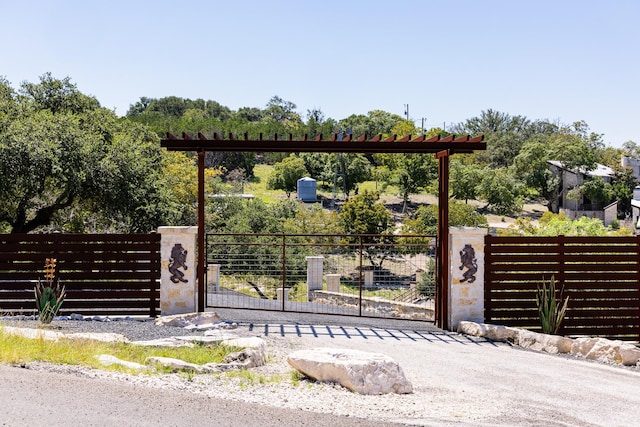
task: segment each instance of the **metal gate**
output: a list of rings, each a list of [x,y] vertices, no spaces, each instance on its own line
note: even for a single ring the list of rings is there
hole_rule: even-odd
[[[419,235],[340,235],[266,234],[206,234],[206,306],[211,307],[235,308],[370,317],[384,317],[434,321],[435,296],[435,236]]]

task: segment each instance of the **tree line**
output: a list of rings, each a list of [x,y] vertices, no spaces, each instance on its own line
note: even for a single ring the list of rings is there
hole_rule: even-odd
[[[612,167],[615,172],[612,184],[594,178],[572,191],[604,204],[618,199],[622,217],[629,213],[633,189],[637,183],[630,171],[620,167],[621,154],[640,155],[640,147],[630,140],[620,149],[606,146],[601,135],[591,131],[585,122],[566,124],[488,110],[449,128],[447,132],[439,128],[422,129],[402,116],[379,110],[338,120],[326,117],[320,109],[307,110],[303,118],[295,104],[274,95],[263,108],[245,106],[235,111],[212,100],[193,100],[172,96],[156,99],[143,97],[131,105],[125,117],[117,117],[114,112],[102,107],[96,98],[81,93],[69,78],[59,79],[45,73],[37,83],[23,82],[15,90],[6,79],[0,78],[0,193],[0,232],[64,231],[81,232],[109,231],[147,232],[161,225],[186,225],[196,223],[196,167],[192,155],[162,151],[158,140],[169,132],[269,135],[351,133],[355,135],[484,134],[488,150],[451,157],[451,203],[468,213],[462,222],[476,222],[475,210],[460,207],[471,200],[481,200],[486,210],[500,214],[517,214],[526,200],[538,199],[549,203],[557,197],[558,182],[548,169],[547,160],[558,160],[568,168],[593,169],[598,162]],[[320,187],[339,189],[345,202],[378,204],[374,194],[356,194],[360,183],[370,181],[397,188],[404,202],[406,219],[413,229],[428,230],[428,225],[417,227],[417,218],[427,225],[430,215],[425,206],[408,212],[407,207],[412,195],[436,189],[437,164],[433,156],[416,154],[354,154],[300,153],[207,153],[207,193],[227,192],[236,184],[252,180],[256,163],[272,163],[274,171],[267,186],[292,193],[298,178],[308,175],[318,180]],[[276,222],[281,229],[295,215],[319,215],[311,221],[297,218],[288,223],[303,227],[313,222],[331,229],[345,229],[344,220],[331,223],[331,213],[301,212],[284,200],[277,206],[264,206],[258,201],[247,202],[227,198],[209,204],[208,220],[211,226],[232,228],[243,223],[248,230],[264,220],[258,215],[281,215]],[[247,210],[237,206],[250,203],[257,216],[251,218]]]

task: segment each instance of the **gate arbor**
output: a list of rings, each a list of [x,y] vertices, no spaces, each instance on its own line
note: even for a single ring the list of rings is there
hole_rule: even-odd
[[[472,137],[468,135],[457,137],[450,135],[445,137],[437,136],[427,138],[423,135],[414,138],[410,135],[399,138],[395,135],[385,138],[380,135],[370,138],[363,135],[356,138],[349,134],[341,138],[336,134],[324,140],[322,134],[310,139],[306,134],[301,138],[295,139],[290,135],[284,139],[275,134],[272,139],[264,139],[262,133],[257,140],[245,133],[242,138],[236,138],[231,132],[227,138],[214,132],[212,140],[201,133],[194,139],[184,132],[181,139],[169,133],[161,142],[161,146],[171,151],[194,151],[198,153],[198,260],[197,267],[198,289],[198,311],[204,311],[205,307],[205,182],[205,152],[285,152],[289,153],[310,152],[341,153],[405,153],[434,154],[438,161],[439,188],[438,197],[440,201],[449,199],[449,156],[455,153],[470,153],[476,150],[486,150],[486,144],[483,136]],[[449,280],[448,213],[448,203],[439,203],[436,264],[436,323],[440,328],[448,329],[448,284]]]

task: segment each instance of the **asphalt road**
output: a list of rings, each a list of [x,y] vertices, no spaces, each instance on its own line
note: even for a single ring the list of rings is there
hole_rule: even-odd
[[[159,392],[155,389],[117,382],[75,377],[71,375],[0,365],[0,399],[2,406],[0,413],[0,425],[22,427],[90,426],[113,427],[135,426],[139,427],[154,426],[232,426],[255,427],[284,427],[291,426],[346,427],[389,426],[394,424],[278,408],[212,398],[184,391],[166,390]]]

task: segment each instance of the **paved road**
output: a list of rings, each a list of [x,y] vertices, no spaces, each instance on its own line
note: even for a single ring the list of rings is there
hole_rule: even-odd
[[[2,406],[0,413],[0,425],[21,427],[94,426],[108,427],[197,426],[285,427],[289,426],[348,427],[389,426],[393,424],[277,408],[211,398],[191,393],[172,390],[158,391],[154,389],[123,383],[76,377],[69,375],[0,365],[0,399]]]

